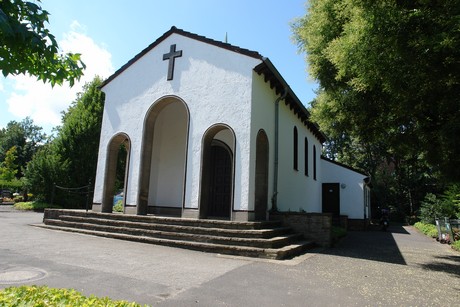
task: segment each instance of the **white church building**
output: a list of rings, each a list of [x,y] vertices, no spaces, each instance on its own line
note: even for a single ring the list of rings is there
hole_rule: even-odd
[[[267,220],[271,211],[320,213],[327,212],[357,220],[366,220],[370,215],[368,177],[364,174],[321,157],[322,144],[327,139],[315,124],[309,121],[309,113],[271,62],[259,53],[207,38],[173,27],[107,79],[100,88],[106,94],[92,211],[112,212],[115,189],[114,185],[120,144],[125,144],[127,151],[123,204],[125,214],[161,214],[200,219],[223,219],[235,221]]]

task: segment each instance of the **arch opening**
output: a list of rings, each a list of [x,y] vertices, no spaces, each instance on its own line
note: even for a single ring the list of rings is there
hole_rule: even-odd
[[[215,125],[206,131],[203,138],[202,149],[201,191],[200,192],[200,218],[219,219],[232,219],[234,180],[234,168],[235,136],[233,130],[229,127],[225,125]]]
[[[184,102],[176,97],[166,97],[155,103],[148,113],[144,125],[143,145],[141,159],[141,169],[138,200],[137,214],[142,215],[150,213],[166,215],[180,215],[184,203],[188,139],[189,117],[188,108]]]
[[[104,185],[103,191],[102,206],[101,210],[105,213],[113,212],[115,204],[118,211],[124,211],[126,204],[126,196],[128,181],[129,155],[130,155],[131,142],[129,138],[126,134],[118,134],[112,138],[108,145]],[[114,203],[114,196],[116,201]]]
[[[256,144],[256,153],[255,176],[255,205],[254,203],[255,219],[258,220],[267,220],[268,196],[268,188],[269,166],[269,143],[268,138],[264,130],[260,129],[257,135]]]

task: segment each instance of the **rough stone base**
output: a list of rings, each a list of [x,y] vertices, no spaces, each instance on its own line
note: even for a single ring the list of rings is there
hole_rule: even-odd
[[[167,207],[163,207],[149,206],[148,209],[148,214],[158,215],[163,216],[169,216],[180,217],[182,212],[182,208]]]
[[[93,203],[92,207],[92,211],[97,212],[101,212],[102,210],[102,205],[100,204]]]
[[[124,212],[125,214],[136,215],[137,213],[137,206],[125,206]]]
[[[199,219],[199,211],[198,209],[184,208],[182,211],[182,218],[188,218],[195,219]]]
[[[254,212],[244,211],[236,211],[232,212],[232,220],[235,221],[253,221],[254,219]]]
[[[332,243],[332,236],[331,232],[332,222],[332,215],[328,213],[308,213],[286,212],[282,212],[278,213],[270,213],[270,220],[280,220],[283,224],[292,228],[297,232],[301,233],[305,238],[313,241],[320,246],[329,247]]]

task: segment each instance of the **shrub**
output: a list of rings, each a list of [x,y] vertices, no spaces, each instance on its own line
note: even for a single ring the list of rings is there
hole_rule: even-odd
[[[98,298],[94,296],[87,297],[72,289],[60,289],[50,288],[46,286],[22,286],[20,287],[11,287],[0,291],[0,306],[92,306],[96,307],[100,306],[115,307],[140,307],[141,305],[134,303],[130,303],[126,301],[114,301],[106,297],[102,298]]]
[[[454,250],[459,251],[460,251],[460,241],[455,241],[455,242],[451,244],[453,245],[451,245]]]
[[[23,196],[18,195],[20,196],[15,196],[13,199],[14,202],[17,203],[19,202],[23,202]]]
[[[455,207],[452,203],[451,200],[444,197],[439,198],[435,195],[429,192],[425,197],[425,198],[422,202],[420,209],[420,215],[421,221],[427,224],[434,224],[436,218],[447,217],[452,219],[455,215]]]
[[[433,238],[437,238],[438,234],[437,230],[435,225],[421,222],[418,222],[414,224],[414,228],[415,227],[423,233],[428,236],[429,236]]]
[[[336,242],[347,235],[347,231],[346,229],[342,227],[332,226],[331,230],[332,240],[334,242]]]
[[[45,209],[46,208],[60,208],[60,206],[55,205],[51,206],[51,205],[45,202],[35,201],[31,201],[27,202],[19,202],[14,205],[14,208],[18,210],[29,210],[40,211]]]
[[[118,200],[114,206],[113,207],[113,211],[116,212],[123,212],[123,202],[122,200]]]

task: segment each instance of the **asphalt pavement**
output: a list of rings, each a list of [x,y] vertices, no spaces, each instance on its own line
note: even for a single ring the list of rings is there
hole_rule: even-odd
[[[145,244],[49,230],[30,226],[42,222],[43,213],[14,211],[12,207],[0,205],[0,288],[29,284],[43,285],[60,288],[73,288],[87,295],[106,296],[118,300],[125,300],[155,306],[382,306],[457,306],[460,299],[460,253],[421,234],[412,227],[391,226],[388,232],[373,231],[363,232],[351,232],[333,248],[314,250],[293,259],[281,261],[245,258],[213,254],[168,247]]]

